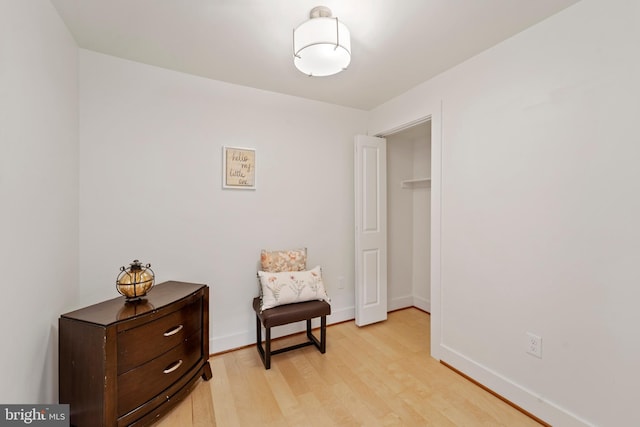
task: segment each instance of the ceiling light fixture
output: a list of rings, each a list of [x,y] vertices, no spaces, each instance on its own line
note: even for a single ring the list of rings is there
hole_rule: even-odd
[[[310,19],[299,25],[293,32],[294,63],[297,69],[310,76],[329,76],[340,72],[346,69],[350,62],[351,58],[350,32],[346,26],[336,18],[332,18],[332,12],[328,7],[319,6],[312,9],[310,13]]]

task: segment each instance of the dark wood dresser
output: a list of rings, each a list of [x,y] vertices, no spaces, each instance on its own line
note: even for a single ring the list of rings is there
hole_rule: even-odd
[[[59,403],[70,404],[71,425],[79,427],[146,425],[151,424],[187,396],[200,377],[209,380],[212,376],[209,361],[209,287],[205,285],[171,281],[154,286],[141,302],[127,304],[123,296],[62,315],[59,320]]]

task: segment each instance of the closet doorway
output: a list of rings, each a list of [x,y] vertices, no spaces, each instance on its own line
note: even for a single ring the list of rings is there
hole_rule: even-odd
[[[428,120],[391,134],[384,135],[387,141],[387,291],[388,311],[414,306],[427,312],[431,311],[430,303],[431,213],[431,121]]]

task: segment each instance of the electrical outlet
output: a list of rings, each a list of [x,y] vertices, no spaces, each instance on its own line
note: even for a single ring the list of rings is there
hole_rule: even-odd
[[[542,339],[541,337],[527,331],[526,336],[526,352],[532,355],[541,359],[542,357]]]
[[[344,276],[339,276],[338,279],[338,289],[344,289],[344,283],[345,279]]]

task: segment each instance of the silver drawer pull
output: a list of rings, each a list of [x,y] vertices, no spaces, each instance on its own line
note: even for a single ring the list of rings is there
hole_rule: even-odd
[[[183,361],[181,358],[180,360],[179,360],[168,367],[163,371],[164,374],[168,374],[175,371],[176,370],[182,365]]]
[[[174,335],[184,328],[182,324],[180,325],[178,325],[178,326],[166,331],[163,335],[166,337],[168,337]]]

